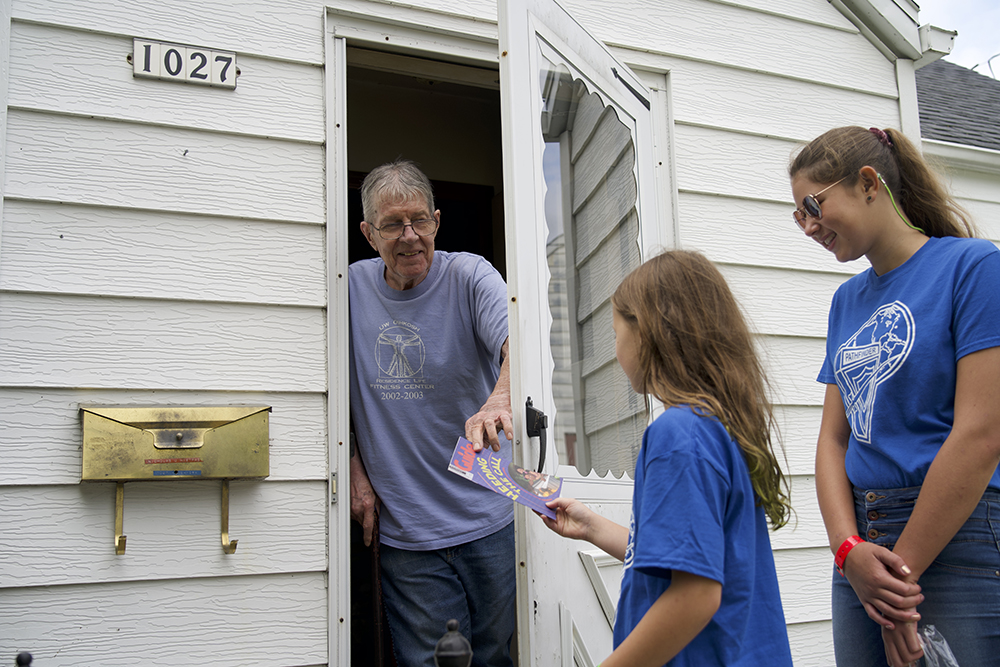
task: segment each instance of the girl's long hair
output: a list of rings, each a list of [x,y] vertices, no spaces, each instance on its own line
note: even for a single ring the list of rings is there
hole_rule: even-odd
[[[843,178],[845,187],[856,185],[861,167],[870,166],[882,175],[900,208],[910,221],[931,237],[976,237],[976,229],[971,217],[951,196],[939,176],[930,166],[916,147],[900,132],[893,129],[883,130],[890,142],[883,142],[873,130],[855,126],[831,129],[813,140],[793,157],[789,166],[789,176],[793,178],[801,173],[816,183],[833,183]]]
[[[721,273],[700,253],[685,251],[668,251],[644,263],[625,278],[612,297],[612,305],[638,336],[638,356],[642,391],[654,397],[667,406],[689,405],[718,418],[738,445],[748,466],[758,505],[762,506],[775,531],[787,523],[791,510],[787,484],[772,447],[772,433],[777,434],[772,408],[767,396],[766,376],[755,352],[752,336],[736,301]]]

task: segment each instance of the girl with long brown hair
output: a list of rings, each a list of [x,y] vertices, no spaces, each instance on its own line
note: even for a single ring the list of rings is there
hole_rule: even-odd
[[[960,665],[1000,666],[1000,282],[1000,253],[991,242],[972,238],[975,229],[914,145],[893,129],[843,127],[822,134],[794,156],[788,169],[796,204],[794,219],[806,234],[843,263],[865,256],[872,266],[843,284],[836,292],[830,310],[826,357],[818,379],[827,385],[816,458],[817,493],[835,563],[832,598],[834,640],[837,664],[843,667],[905,666],[922,656],[915,622],[934,625],[949,643]]]
[[[768,534],[768,519],[775,529],[787,523],[790,507],[783,477],[772,447],[772,419],[764,374],[754,351],[753,340],[738,305],[721,274],[702,254],[673,250],[649,260],[626,277],[612,298],[617,359],[635,391],[662,403],[665,409],[646,429],[636,464],[631,523],[628,529],[598,515],[575,499],[561,498],[548,503],[557,513],[555,520],[543,519],[559,535],[588,541],[625,562],[614,632],[614,651],[601,666],[791,666],[791,657]]]

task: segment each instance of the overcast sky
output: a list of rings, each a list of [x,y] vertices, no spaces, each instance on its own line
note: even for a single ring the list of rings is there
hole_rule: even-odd
[[[998,56],[991,61],[994,78],[1000,78],[1000,0],[914,0],[920,6],[919,21],[920,25],[929,24],[941,28],[958,31],[953,50],[945,59],[968,68],[976,67],[977,72],[990,75],[990,70],[987,66],[987,61],[994,56]]]

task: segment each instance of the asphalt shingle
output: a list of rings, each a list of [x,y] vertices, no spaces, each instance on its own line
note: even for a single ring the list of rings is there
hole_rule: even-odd
[[[916,78],[919,112],[922,138],[968,145],[1000,151],[1000,81],[944,60],[939,60],[916,71]]]

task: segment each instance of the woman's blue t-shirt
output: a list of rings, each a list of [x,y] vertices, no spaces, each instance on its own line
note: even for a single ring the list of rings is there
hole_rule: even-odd
[[[837,290],[830,309],[826,357],[818,380],[839,387],[851,430],[845,462],[848,479],[860,489],[908,488],[921,485],[930,465],[952,429],[958,360],[971,353],[1000,345],[1000,252],[989,240],[948,237],[930,239],[902,265],[879,277],[870,269],[850,279]],[[994,471],[989,487],[1000,490],[1000,471]]]

